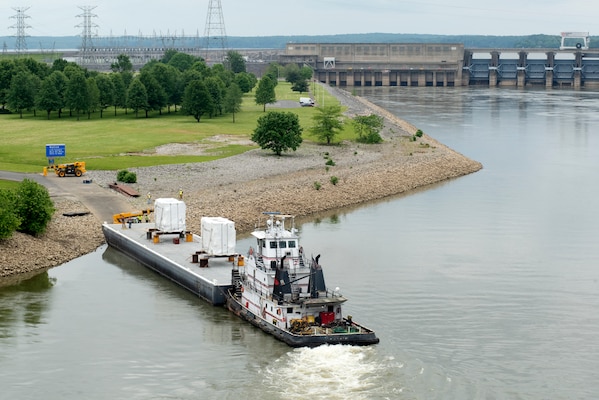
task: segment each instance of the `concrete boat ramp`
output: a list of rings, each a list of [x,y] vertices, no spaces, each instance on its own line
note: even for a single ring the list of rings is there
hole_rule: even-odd
[[[231,287],[231,279],[234,263],[238,260],[235,254],[220,256],[211,256],[202,250],[202,241],[200,236],[189,232],[182,232],[168,233],[156,231],[154,223],[111,224],[103,223],[102,228],[108,244],[183,287],[214,305],[221,305],[225,303],[227,290]]]

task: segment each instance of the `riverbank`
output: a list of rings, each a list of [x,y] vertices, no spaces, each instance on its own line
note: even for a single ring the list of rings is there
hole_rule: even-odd
[[[238,233],[251,231],[261,212],[274,210],[299,216],[305,216],[379,199],[478,171],[482,165],[447,147],[425,134],[415,141],[410,140],[417,129],[370,102],[335,88],[329,88],[347,109],[346,116],[375,113],[385,118],[385,127],[381,133],[385,142],[375,145],[365,145],[352,142],[346,142],[331,146],[304,143],[297,151],[278,157],[267,151],[253,150],[237,156],[206,163],[169,165],[155,167],[130,169],[137,174],[138,182],[133,186],[142,194],[151,193],[153,199],[163,197],[177,197],[180,188],[187,207],[187,227],[199,232],[200,217],[205,216],[223,216],[235,221]],[[103,243],[99,221],[91,216],[79,217],[64,217],[58,210],[46,234],[39,238],[25,238],[21,235],[0,243],[0,277],[19,275],[32,271],[41,271],[92,251]],[[106,189],[116,176],[115,171],[89,171],[88,177]],[[199,154],[204,150],[190,145],[173,144],[159,149],[164,153],[177,154],[181,152]],[[68,211],[81,210],[85,206],[72,199],[56,199],[58,208]],[[140,198],[130,200],[131,208],[136,209],[147,207],[145,195]],[[233,140],[223,135],[219,138],[224,141]],[[19,255],[31,252],[27,257]]]

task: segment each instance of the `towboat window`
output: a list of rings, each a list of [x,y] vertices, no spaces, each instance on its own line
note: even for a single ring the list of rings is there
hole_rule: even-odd
[[[287,309],[287,313],[289,314],[293,313],[293,309],[292,307],[288,307]]]
[[[276,248],[277,248],[277,242],[275,241],[270,241],[269,244],[270,242],[270,247],[271,249]]]
[[[288,243],[288,247],[291,248],[295,248],[296,246],[296,242],[294,241],[289,241]]]
[[[287,242],[285,241],[279,241],[279,248],[286,248],[287,246]]]

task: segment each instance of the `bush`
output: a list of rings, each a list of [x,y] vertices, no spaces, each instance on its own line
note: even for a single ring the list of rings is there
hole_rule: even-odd
[[[423,133],[422,130],[418,129],[415,134],[416,137],[422,137]]]
[[[129,172],[124,176],[122,181],[125,183],[135,183],[137,182],[137,178],[136,173],[132,172]]]
[[[316,180],[313,184],[313,185],[316,190],[320,190],[321,188],[321,183],[317,181]]]
[[[335,176],[331,176],[330,179],[331,184],[336,185],[338,183],[339,179],[339,178]]]
[[[137,178],[135,173],[127,170],[119,170],[117,174],[117,181],[123,182],[126,183],[135,183],[137,182]]]
[[[12,236],[13,232],[17,230],[20,224],[20,220],[16,213],[15,207],[16,203],[16,195],[13,191],[4,189],[5,190],[0,190],[0,240],[8,238]]]
[[[332,159],[328,159],[326,163],[325,164],[325,165],[330,166],[334,166],[336,165],[334,161]]]
[[[370,144],[374,144],[381,143],[383,140],[379,133],[377,132],[370,132],[358,137],[357,141],[361,143]]]
[[[29,179],[24,179],[19,186],[17,190],[16,213],[21,222],[18,230],[24,233],[34,235],[38,235],[44,233],[48,224],[51,219],[55,209],[48,192],[45,187]]]

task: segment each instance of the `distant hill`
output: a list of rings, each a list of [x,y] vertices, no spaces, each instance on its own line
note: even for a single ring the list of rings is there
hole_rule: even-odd
[[[370,33],[368,34],[342,34],[338,35],[296,36],[227,37],[228,47],[234,49],[284,49],[287,43],[293,42],[300,43],[463,43],[466,48],[560,48],[560,35],[496,36],[472,35],[434,35],[412,34]],[[203,41],[201,37],[172,38],[123,36],[115,36],[110,38],[94,38],[93,43],[98,46],[130,47],[197,47],[202,45]],[[62,49],[78,49],[81,45],[81,38],[77,36],[64,36],[56,37],[32,36],[26,38],[27,48],[32,51],[42,50],[47,51]],[[0,40],[3,44],[3,49],[12,50],[15,46],[15,37],[3,36]],[[598,47],[592,45],[595,41],[591,38],[591,47]]]

